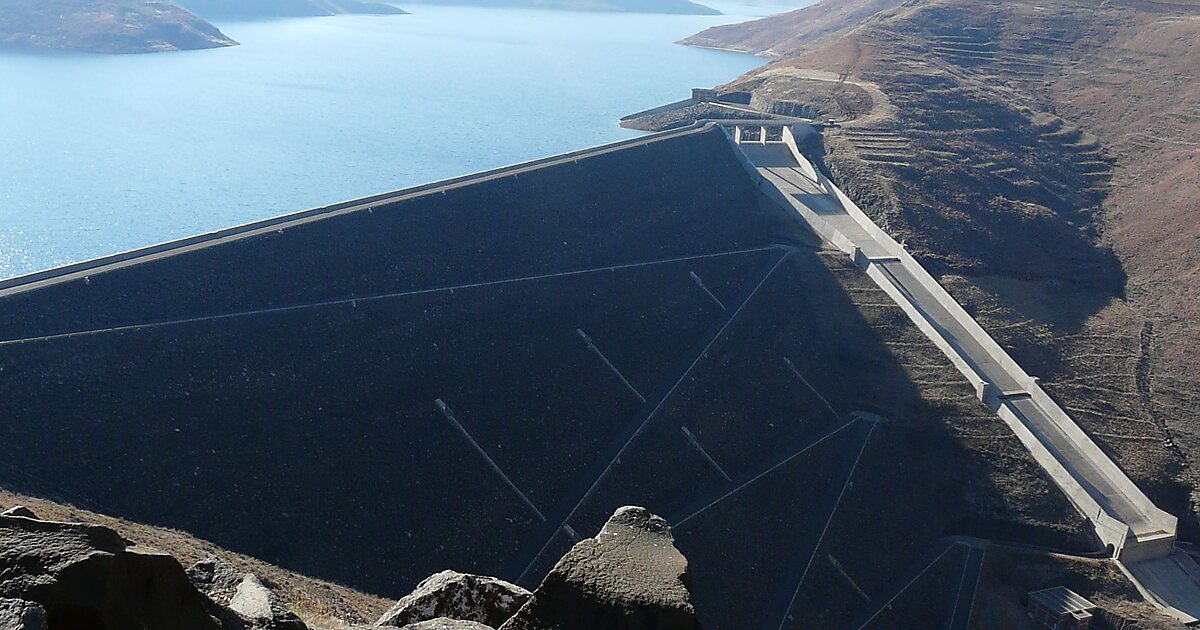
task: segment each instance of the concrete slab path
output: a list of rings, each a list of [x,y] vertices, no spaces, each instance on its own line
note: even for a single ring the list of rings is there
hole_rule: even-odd
[[[1193,624],[1200,620],[1200,599],[1196,595],[1200,590],[1200,567],[1184,552],[1177,550],[1170,556],[1125,565],[1127,571],[1145,594],[1156,600],[1176,618],[1188,624]]]

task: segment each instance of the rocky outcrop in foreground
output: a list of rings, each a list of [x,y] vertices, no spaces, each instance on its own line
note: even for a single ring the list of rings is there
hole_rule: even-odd
[[[0,628],[7,630],[46,630],[48,621],[45,610],[38,604],[24,600],[14,599],[0,599]]]
[[[40,520],[26,508],[15,508],[0,515],[0,630],[45,630],[61,628],[139,628],[145,630],[307,630],[306,624],[283,604],[262,580],[214,560],[200,561],[186,571],[174,557],[131,544],[110,528],[94,525]],[[495,578],[445,571],[426,579],[377,621],[375,628],[404,628],[408,630],[700,630],[690,598],[687,559],[676,549],[668,523],[643,508],[629,507],[619,509],[595,538],[583,540],[567,553],[533,593]]]
[[[583,628],[599,630],[699,630],[690,597],[687,559],[675,548],[669,523],[640,507],[623,507],[614,514],[595,538],[583,540],[563,557],[517,614],[501,626],[501,630],[548,630],[554,628]]]
[[[376,623],[380,626],[396,626],[412,630],[542,630],[565,629],[596,630],[699,630],[691,600],[687,560],[675,547],[668,522],[640,507],[623,507],[614,514],[595,538],[583,540],[565,555],[533,593],[499,580],[448,571],[431,576]]]
[[[172,557],[132,546],[113,530],[93,525],[51,522],[14,514],[29,513],[20,511],[0,516],[0,596],[25,603],[5,606],[10,611],[21,605],[26,611],[40,605],[53,626],[65,628],[166,628],[216,630],[223,627],[210,612],[211,602],[191,585],[181,565]]]
[[[492,627],[476,622],[459,620],[443,617],[435,619],[421,622],[404,626],[404,630],[493,630]]]
[[[413,593],[403,598],[377,621],[376,625],[402,627],[436,618],[445,618],[498,626],[513,616],[530,597],[530,593],[523,588],[495,578],[464,574],[453,571],[443,571],[424,580]]]
[[[250,621],[254,626],[268,630],[305,630],[306,626],[294,613],[284,607],[271,591],[262,584],[257,577],[246,573],[229,602],[228,607],[242,617]]]
[[[87,628],[140,628],[146,630],[305,630],[306,626],[294,615],[277,604],[273,596],[252,576],[244,576],[227,608],[216,602],[196,587],[175,557],[132,545],[113,530],[101,526],[40,520],[28,509],[15,508],[0,515],[0,629]]]

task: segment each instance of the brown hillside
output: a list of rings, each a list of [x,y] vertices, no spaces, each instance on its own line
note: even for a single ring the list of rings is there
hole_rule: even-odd
[[[1196,357],[1200,352],[1200,207],[1200,86],[1193,75],[1200,66],[1200,2],[927,0],[866,16],[847,12],[845,2],[827,1],[810,9],[738,27],[709,30],[689,43],[789,54],[728,86],[802,102],[825,103],[849,84],[867,87],[874,98],[870,112],[825,106],[827,114],[856,120],[826,135],[828,168],[847,189],[933,270],[1005,345],[1063,401],[1072,414],[1158,502],[1183,518],[1185,534],[1196,535],[1192,465],[1200,455],[1200,379]]]
[[[177,530],[151,526],[82,509],[66,504],[19,494],[0,487],[0,511],[18,505],[30,507],[41,519],[96,524],[116,530],[122,537],[132,542],[170,554],[187,566],[199,561],[214,558],[242,572],[252,573],[261,578],[283,601],[288,608],[295,611],[313,628],[336,628],[374,620],[394,602],[362,593],[346,587],[303,576],[253,558],[224,549],[212,543]]]

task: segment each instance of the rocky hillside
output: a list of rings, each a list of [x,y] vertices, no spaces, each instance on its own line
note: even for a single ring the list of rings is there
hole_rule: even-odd
[[[484,7],[516,7],[575,10],[580,11],[621,12],[703,15],[719,15],[720,11],[689,0],[408,0],[405,4],[465,5]]]
[[[59,50],[96,53],[140,53],[211,48],[237,45],[217,28],[169,1],[163,0],[0,0],[0,48],[33,51]]]
[[[317,627],[339,627],[346,624],[366,623],[379,617],[393,603],[389,600],[328,582],[298,574],[249,556],[239,554],[181,531],[152,526],[83,509],[61,502],[55,502],[16,493],[0,488],[0,512],[23,505],[40,519],[57,522],[84,523],[118,532],[120,537],[138,547],[154,549],[170,555],[184,566],[198,566],[212,576],[213,571],[204,567],[220,567],[220,575],[240,577],[251,573],[269,587],[284,607],[292,611],[308,624]],[[233,592],[224,593],[227,601]]]
[[[282,584],[216,557],[207,557],[185,569],[179,557],[156,547],[155,541],[126,540],[124,531],[78,519],[56,520],[22,505],[0,510],[0,628],[7,630],[99,630],[125,628],[152,630],[307,630],[311,628],[405,628],[412,630],[545,630],[553,628],[589,628],[593,630],[699,630],[689,588],[688,561],[677,551],[667,521],[639,507],[623,507],[611,517],[597,537],[580,541],[560,561],[533,593],[495,578],[445,571],[428,578],[368,626],[347,619],[345,615],[303,619],[294,610],[341,589],[296,576]]]
[[[242,18],[326,16],[346,14],[398,15],[407,13],[390,3],[362,0],[175,0],[176,4],[206,18]]]
[[[1087,2],[1072,0],[989,2],[978,0],[927,0],[901,3],[828,0],[814,7],[750,24],[711,29],[687,42],[782,56],[727,88],[822,106],[824,113],[850,122],[826,134],[827,168],[888,229],[907,244],[1047,388],[1156,501],[1181,517],[1185,536],[1200,536],[1195,512],[1196,466],[1200,457],[1200,249],[1200,93],[1193,75],[1200,64],[1200,4],[1192,0]],[[854,89],[871,95],[870,107],[841,107],[841,96]]]

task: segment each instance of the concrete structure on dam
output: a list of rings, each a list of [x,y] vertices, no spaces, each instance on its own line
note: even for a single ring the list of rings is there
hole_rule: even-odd
[[[800,152],[795,133],[814,133],[813,129],[769,120],[727,123],[732,140],[740,147],[760,185],[782,204],[794,209],[799,217],[826,241],[844,252],[878,284],[940,348],[974,387],[980,401],[1002,418],[1075,506],[1092,524],[1098,537],[1113,550],[1113,556],[1150,596],[1184,621],[1195,622],[1200,616],[1200,569],[1188,555],[1175,549],[1177,518],[1159,509],[1065,412],[952,297],[900,244],[883,231]]]
[[[1178,586],[1172,517],[1157,510],[1050,400],[898,245],[868,220],[799,151],[797,127],[742,121],[693,127],[321,208],[0,282],[0,484],[135,520],[174,527],[291,569],[383,594],[402,594],[430,573],[450,568],[536,584],[581,532],[593,531],[619,506],[638,503],[670,518],[679,547],[690,560],[697,611],[705,628],[987,628],[974,611],[990,569],[1002,565],[1010,543],[1079,557],[1116,556],[1156,596]]]

